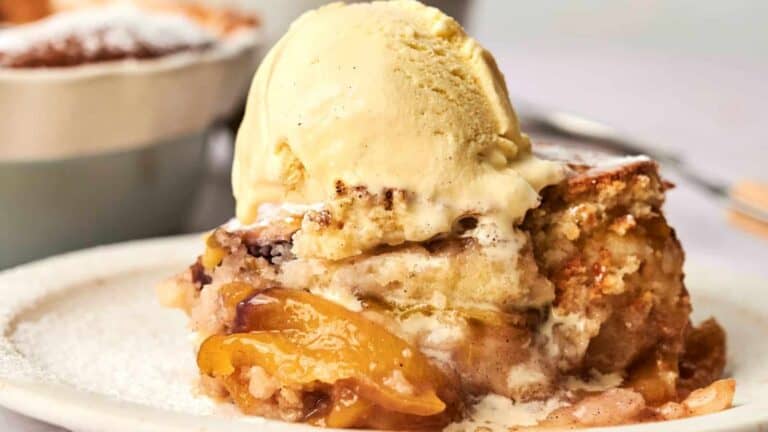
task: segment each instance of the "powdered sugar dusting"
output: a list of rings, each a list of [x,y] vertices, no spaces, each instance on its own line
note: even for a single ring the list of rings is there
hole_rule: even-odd
[[[148,11],[129,4],[118,4],[110,6],[97,7],[61,13],[41,21],[0,31],[0,66],[9,60],[2,61],[3,57],[11,58],[45,47],[64,50],[67,44],[76,43],[84,57],[95,57],[102,51],[115,52],[130,52],[142,49],[163,52],[173,51],[182,47],[204,47],[217,41],[215,35],[189,18],[178,14]]]
[[[534,153],[539,157],[548,160],[563,162],[576,165],[588,166],[593,171],[606,171],[638,163],[647,162],[651,160],[648,156],[643,155],[623,156],[619,156],[597,151],[589,151],[579,148],[547,144],[536,144],[534,147]]]
[[[34,273],[25,268],[5,273],[0,284],[0,292],[18,300],[0,305],[0,325],[6,326],[7,338],[0,338],[0,379],[65,384],[86,392],[107,395],[114,399],[191,414],[209,414],[218,411],[217,404],[196,391],[198,376],[193,349],[187,338],[186,319],[181,312],[162,308],[156,301],[153,288],[158,282],[174,272],[199,246],[199,237],[193,236],[183,245],[176,241],[175,249],[168,248],[164,260],[158,263],[157,256],[127,257],[121,250],[100,248],[86,254],[66,256],[46,265],[47,271],[38,279],[28,276]],[[85,280],[79,279],[73,269],[82,266],[83,262],[100,263],[103,271],[92,272]]]
[[[107,282],[95,281],[69,291],[66,296],[46,303],[20,321],[12,338],[18,350],[28,358],[63,381],[83,390],[105,394],[117,399],[179,411],[205,412],[211,410],[213,402],[203,397],[195,397],[195,388],[198,376],[193,349],[185,335],[185,320],[180,312],[161,309],[154,298],[152,287],[168,273],[163,270],[138,274],[122,275]]]

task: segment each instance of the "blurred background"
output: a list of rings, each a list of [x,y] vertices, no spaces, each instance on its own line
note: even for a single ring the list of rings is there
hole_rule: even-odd
[[[676,153],[698,173],[720,182],[729,183],[747,180],[768,184],[768,158],[765,102],[768,98],[768,1],[754,0],[730,2],[681,0],[671,1],[601,0],[528,2],[496,0],[437,1],[429,1],[457,17],[477,39],[493,52],[507,80],[513,102],[520,115],[566,111],[604,123],[647,146]],[[154,91],[156,98],[122,101],[119,96],[137,91],[114,92],[107,107],[123,105],[140,117],[162,116],[169,110],[184,114],[169,122],[187,122],[200,105],[227,105],[198,119],[194,128],[137,143],[102,146],[95,153],[83,145],[65,154],[50,149],[24,153],[17,149],[35,147],[26,138],[34,120],[34,129],[46,129],[51,122],[22,116],[21,111],[31,112],[50,86],[50,75],[39,84],[30,83],[23,68],[6,73],[0,66],[0,113],[23,132],[4,132],[0,123],[0,268],[67,250],[109,242],[208,229],[227,220],[234,214],[229,182],[233,137],[249,77],[263,54],[301,11],[327,3],[322,1],[207,0],[201,3],[213,9],[227,8],[259,16],[253,51],[223,72],[212,72],[202,88],[190,80],[169,81],[172,88]],[[735,228],[722,202],[665,165],[664,174],[679,186],[668,194],[667,212],[691,258],[698,262],[724,262],[753,273],[767,274],[768,236],[758,234],[767,228],[752,224],[750,230]],[[10,10],[14,0],[0,0],[0,9],[7,23],[0,32],[0,56],[2,60],[3,34],[16,29],[10,22],[35,18],[31,0],[23,0],[26,15],[16,19]],[[86,131],[95,127],[89,116],[65,107],[67,123]],[[52,3],[63,10],[84,1],[61,0]],[[87,97],[72,96],[84,110],[93,109]],[[218,87],[205,90],[213,80],[231,83],[227,89]],[[120,135],[120,128],[101,132],[99,137]],[[20,80],[37,89],[20,91]],[[79,133],[80,143],[95,139]],[[197,100],[179,94],[199,93]],[[157,102],[181,98],[171,105]],[[28,72],[39,79],[40,69]]]

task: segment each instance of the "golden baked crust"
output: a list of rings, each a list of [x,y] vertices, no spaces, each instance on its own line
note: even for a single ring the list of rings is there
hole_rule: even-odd
[[[95,5],[107,5],[112,2],[96,1],[74,2],[62,11],[45,2],[35,9],[36,2],[22,5],[11,0],[0,2],[0,19],[5,14],[9,20],[32,21],[47,17],[48,19],[11,30],[5,36],[12,44],[4,43],[0,49],[0,68],[36,68],[69,67],[102,62],[130,59],[153,59],[181,52],[201,51],[207,49],[240,30],[255,28],[259,23],[255,16],[224,9],[209,8],[198,5],[178,5],[166,2],[136,1],[136,13],[115,16],[115,9],[106,7],[85,9]],[[160,18],[167,15],[187,17],[189,22],[167,20],[163,23]],[[147,26],[150,30],[140,31]]]
[[[542,206],[531,211],[523,225],[533,239],[536,258],[542,273],[554,283],[557,294],[551,312],[557,316],[577,315],[584,318],[591,332],[561,326],[555,329],[555,337],[563,339],[569,353],[563,360],[565,370],[581,369],[585,370],[596,369],[605,373],[624,370],[652,348],[675,357],[682,351],[682,336],[687,326],[690,304],[683,282],[683,251],[672,229],[668,225],[661,210],[667,185],[659,178],[655,162],[643,159],[607,171],[574,166],[577,174],[562,183],[543,190]]]

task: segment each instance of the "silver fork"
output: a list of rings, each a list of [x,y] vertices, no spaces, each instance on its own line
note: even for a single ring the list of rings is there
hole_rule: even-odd
[[[609,151],[630,155],[644,154],[656,160],[666,167],[674,170],[685,179],[711,195],[725,202],[728,207],[741,215],[746,216],[764,225],[762,229],[764,233],[768,233],[768,185],[747,181],[741,181],[733,184],[717,181],[703,175],[679,155],[625,135],[609,125],[572,113],[558,110],[544,110],[527,103],[517,103],[518,113],[522,129],[533,134],[537,132],[587,143]]]

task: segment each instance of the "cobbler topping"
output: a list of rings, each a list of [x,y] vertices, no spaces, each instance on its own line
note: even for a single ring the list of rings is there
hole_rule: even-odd
[[[131,58],[138,59],[155,58],[182,51],[206,49],[216,43],[216,36],[189,18],[176,14],[147,11],[133,6],[119,5],[61,13],[38,22],[0,31],[0,67],[21,68],[50,67],[61,67]]]

